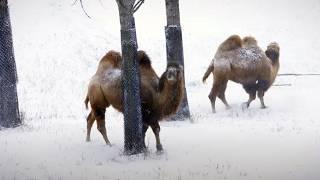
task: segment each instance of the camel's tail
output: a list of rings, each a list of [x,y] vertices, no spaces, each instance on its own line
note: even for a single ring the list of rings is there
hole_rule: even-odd
[[[86,109],[88,109],[89,96],[87,95],[84,102],[85,104]]]
[[[202,79],[203,82],[207,81],[206,80],[209,76],[212,71],[213,73],[214,68],[214,64],[213,59],[211,63],[212,64],[210,64],[205,73]]]

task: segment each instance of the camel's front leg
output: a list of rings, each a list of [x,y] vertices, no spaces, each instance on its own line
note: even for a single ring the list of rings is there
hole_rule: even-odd
[[[158,122],[154,123],[156,124],[151,125],[151,127],[155,135],[156,141],[156,147],[158,152],[164,151],[163,150],[163,148],[161,144],[159,135],[160,133],[160,127]]]
[[[142,130],[143,136],[143,145],[146,150],[145,138],[146,132],[147,131],[149,126],[147,124],[143,124]]]
[[[249,94],[249,98],[248,101],[243,103],[243,109],[248,108],[249,108],[250,105],[252,101],[256,99],[256,92],[253,92]]]
[[[258,96],[260,100],[261,104],[261,108],[267,108],[267,107],[264,102],[264,95],[266,90],[267,92],[267,89],[272,85],[268,82],[270,81],[264,80],[259,80],[257,84],[258,88]]]
[[[259,90],[258,92],[258,96],[260,100],[261,106],[262,109],[268,108],[267,107],[264,102],[264,91],[263,90]]]
[[[252,83],[253,84],[249,84],[243,85],[243,87],[248,94],[249,94],[249,98],[247,102],[244,103],[245,108],[249,108],[250,105],[252,101],[256,99],[256,94],[257,88],[256,84]]]

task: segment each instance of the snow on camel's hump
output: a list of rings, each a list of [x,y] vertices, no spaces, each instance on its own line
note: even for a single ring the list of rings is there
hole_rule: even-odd
[[[120,79],[121,77],[121,70],[119,69],[108,69],[107,71],[106,69],[103,80],[105,83],[113,83]]]
[[[240,48],[236,50],[223,53],[214,59],[214,64],[215,68],[217,68],[221,71],[226,71],[230,70],[230,66],[232,63],[232,66],[236,68],[244,69],[257,68],[255,67],[262,63],[263,55],[264,52],[260,49],[255,47],[251,47],[249,48]]]

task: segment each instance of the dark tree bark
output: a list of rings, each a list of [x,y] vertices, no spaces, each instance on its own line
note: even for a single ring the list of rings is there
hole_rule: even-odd
[[[184,67],[183,43],[182,40],[182,32],[180,24],[180,23],[179,0],[166,0],[166,9],[167,21],[167,25],[165,28],[166,42],[167,60],[167,64],[173,63],[177,63],[183,66]],[[177,113],[173,118],[170,119],[174,120],[188,118],[190,118],[190,114],[187,96],[186,88],[184,86],[184,97]],[[185,85],[185,81],[184,79],[184,83]]]
[[[17,91],[16,85],[17,81],[17,76],[16,67],[13,50],[12,34],[9,13],[8,7],[7,0],[0,0],[0,126],[7,127],[15,127],[22,123],[19,114]]]
[[[135,23],[133,15],[133,8],[135,0],[117,0],[119,11],[121,30],[121,36],[122,56],[123,60],[122,71],[122,87],[123,91],[124,119],[125,144],[124,146],[126,154],[135,154],[143,152],[144,149],[142,131],[142,117],[141,110],[140,87],[140,78],[139,69],[137,61],[137,41],[136,36]]]

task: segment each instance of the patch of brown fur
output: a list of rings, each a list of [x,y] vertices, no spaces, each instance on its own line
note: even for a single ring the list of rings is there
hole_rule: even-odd
[[[137,58],[139,62],[139,63],[140,66],[144,66],[148,68],[152,68],[151,65],[151,61],[149,57],[146,53],[145,51],[139,50],[137,53],[138,58]]]
[[[233,35],[231,36],[226,40],[218,47],[218,51],[222,52],[229,51],[239,48],[243,47],[242,46],[242,41],[239,35]]]

